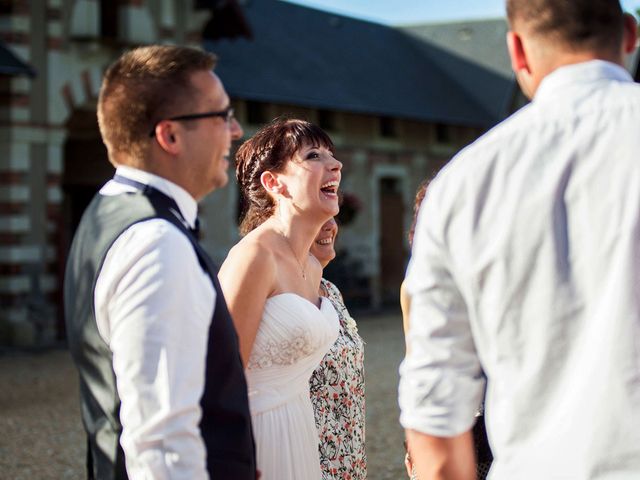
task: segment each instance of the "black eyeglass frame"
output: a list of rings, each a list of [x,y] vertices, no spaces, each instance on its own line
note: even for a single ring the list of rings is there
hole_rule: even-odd
[[[181,115],[172,117],[165,119],[171,121],[185,121],[196,120],[206,118],[219,117],[224,118],[228,125],[234,118],[234,108],[228,106],[225,110]],[[159,123],[164,120],[159,120],[153,127],[149,134],[150,139],[154,137],[156,128]]]

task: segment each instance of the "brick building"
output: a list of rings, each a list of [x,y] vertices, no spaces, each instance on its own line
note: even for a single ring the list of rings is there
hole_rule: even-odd
[[[43,345],[62,337],[61,290],[66,253],[75,228],[88,201],[113,172],[97,129],[96,102],[102,72],[123,50],[140,44],[167,43],[201,45],[219,55],[218,73],[223,80],[247,136],[265,122],[281,114],[306,118],[325,128],[336,144],[338,158],[344,163],[343,184],[354,218],[342,227],[338,242],[339,258],[328,270],[353,305],[377,308],[396,301],[398,287],[404,273],[408,249],[405,233],[411,222],[414,191],[421,180],[437,171],[452,155],[523,103],[509,68],[504,37],[507,25],[501,20],[392,28],[274,0],[0,0],[0,38],[21,66],[21,72],[1,70],[5,56],[0,49],[0,295],[0,344]],[[240,205],[237,187],[232,179],[228,187],[209,196],[201,205],[203,244],[218,262],[238,239],[237,218]]]

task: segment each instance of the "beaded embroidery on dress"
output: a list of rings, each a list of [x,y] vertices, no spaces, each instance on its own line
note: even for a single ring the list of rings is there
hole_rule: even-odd
[[[267,299],[262,318],[246,370],[250,406],[256,446],[257,468],[262,472],[261,480],[322,480],[318,450],[318,438],[309,391],[309,378],[337,337],[339,328],[338,316],[331,302],[323,297],[319,308],[304,298],[292,293],[283,293]]]

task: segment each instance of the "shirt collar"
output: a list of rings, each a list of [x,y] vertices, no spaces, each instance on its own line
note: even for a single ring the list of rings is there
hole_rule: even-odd
[[[540,84],[534,98],[534,102],[544,99],[554,94],[558,91],[581,84],[587,84],[603,80],[615,80],[625,82],[633,82],[631,75],[621,66],[614,63],[601,60],[592,60],[590,61],[564,66],[557,69],[545,77]]]
[[[186,190],[174,183],[164,178],[148,172],[127,166],[117,166],[116,174],[123,176],[155,188],[175,200],[181,213],[189,228],[194,228],[197,215],[197,202]]]

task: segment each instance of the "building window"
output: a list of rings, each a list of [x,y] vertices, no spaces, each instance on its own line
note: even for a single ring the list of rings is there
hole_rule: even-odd
[[[336,116],[336,112],[327,110],[318,110],[318,126],[326,131],[336,131],[337,127]]]
[[[268,119],[266,104],[261,102],[251,101],[246,101],[246,116],[248,124],[256,125],[260,125],[266,123]]]
[[[396,122],[394,118],[388,117],[379,117],[379,132],[382,137],[389,138],[393,138],[397,137],[397,131]]]
[[[451,131],[451,127],[448,125],[439,123],[435,125],[435,134],[437,143],[446,144],[450,143],[452,139]]]

